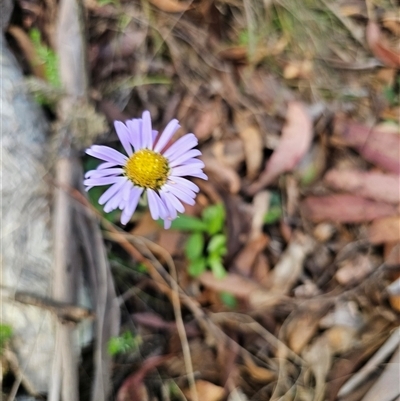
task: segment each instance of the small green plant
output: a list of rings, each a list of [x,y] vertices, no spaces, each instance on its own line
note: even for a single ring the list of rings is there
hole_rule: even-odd
[[[41,37],[40,31],[36,28],[30,29],[30,36],[37,55],[37,65],[44,65],[44,69],[45,77],[51,87],[60,88],[61,85],[58,67],[58,58],[56,53],[50,48],[43,44]],[[35,97],[39,104],[44,104],[52,106],[50,101],[46,98],[45,94],[38,93]]]
[[[129,352],[133,351],[137,349],[141,342],[141,338],[138,336],[134,336],[130,331],[126,331],[119,336],[113,337],[109,340],[108,345],[108,353],[112,356],[119,354],[125,354]]]
[[[11,338],[13,333],[12,327],[9,325],[0,324],[0,357],[3,353],[3,351],[7,343]]]
[[[226,236],[223,232],[225,221],[225,210],[222,204],[218,204],[207,207],[203,212],[201,218],[182,215],[171,223],[173,229],[192,232],[185,245],[185,254],[189,262],[189,274],[193,276],[198,276],[209,267],[217,278],[222,278],[227,274],[222,262],[223,258],[227,251],[226,244]]]
[[[272,192],[269,208],[267,213],[265,214],[264,219],[264,223],[267,224],[273,224],[280,220],[282,216],[283,212],[282,213],[281,199],[279,193],[275,192]]]

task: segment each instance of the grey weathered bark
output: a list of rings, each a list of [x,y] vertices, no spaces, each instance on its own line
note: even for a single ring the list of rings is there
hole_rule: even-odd
[[[47,172],[45,164],[46,132],[48,128],[46,121],[40,109],[23,90],[23,77],[16,62],[6,46],[2,31],[0,37],[0,123],[1,139],[0,146],[1,172],[0,181],[1,203],[1,223],[0,254],[1,262],[0,281],[2,286],[17,291],[28,291],[39,296],[50,296],[51,292],[53,259],[49,200],[50,188],[46,178]],[[35,393],[47,391],[54,345],[54,318],[50,313],[33,306],[17,304],[8,298],[9,293],[1,293],[1,322],[11,325],[14,333],[12,347],[17,357],[18,370],[26,387]],[[1,2],[1,22],[3,30],[11,10],[5,2]]]

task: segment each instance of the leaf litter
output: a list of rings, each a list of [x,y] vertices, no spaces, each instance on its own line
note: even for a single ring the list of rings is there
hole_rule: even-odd
[[[126,329],[142,340],[137,347],[114,357],[111,380],[116,400],[254,400],[349,401],[392,400],[400,396],[394,384],[394,347],[370,369],[369,365],[399,324],[400,230],[400,140],[398,114],[400,104],[394,95],[398,89],[398,53],[395,11],[390,1],[342,2],[306,1],[300,8],[296,2],[218,1],[201,0],[194,2],[148,0],[140,2],[113,1],[85,2],[87,12],[89,64],[92,102],[108,120],[134,118],[144,109],[150,110],[158,129],[175,116],[183,125],[177,137],[191,131],[198,137],[209,182],[197,183],[201,190],[197,201],[169,232],[162,229],[141,204],[122,236],[116,234],[104,223],[104,236],[121,307],[121,335]],[[43,18],[49,11],[44,1],[18,1],[25,14],[9,29],[9,37],[19,30],[40,29],[44,44],[51,47],[52,26]],[[221,231],[205,230],[202,214],[215,204],[222,204],[226,215]],[[190,251],[200,265],[216,250],[220,253],[211,263],[219,268],[220,277],[210,270],[194,275]],[[29,61],[35,44],[19,47],[9,40],[15,52]],[[111,127],[95,141],[115,146],[116,136]],[[25,71],[41,79],[42,69],[27,65]],[[369,371],[350,386],[346,384],[365,370]],[[110,216],[112,227],[118,227],[119,216]],[[176,296],[182,315],[176,315]]]

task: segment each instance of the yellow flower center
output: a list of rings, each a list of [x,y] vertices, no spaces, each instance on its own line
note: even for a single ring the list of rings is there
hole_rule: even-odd
[[[170,169],[166,158],[160,154],[148,149],[142,149],[130,156],[124,168],[125,174],[135,185],[146,188],[154,189],[159,189],[166,183]]]

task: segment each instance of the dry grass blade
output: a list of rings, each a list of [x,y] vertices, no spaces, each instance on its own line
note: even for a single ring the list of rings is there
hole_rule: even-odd
[[[342,386],[338,394],[339,397],[344,397],[350,393],[365,380],[368,378],[368,377],[378,366],[380,364],[399,346],[400,338],[400,329],[396,329],[385,343],[365,365],[350,379]]]

